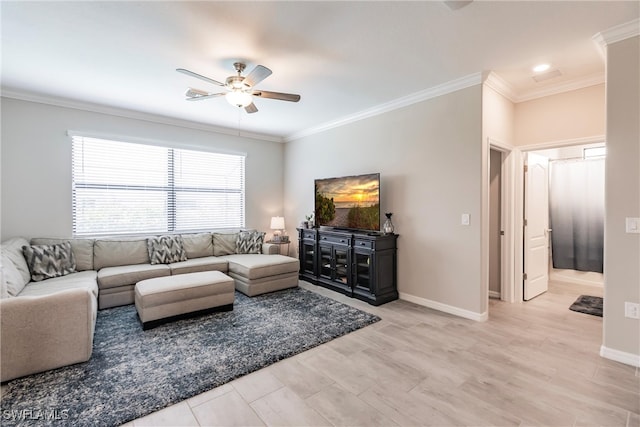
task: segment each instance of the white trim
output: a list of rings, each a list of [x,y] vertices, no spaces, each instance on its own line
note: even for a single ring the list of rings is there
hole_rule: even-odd
[[[598,143],[604,143],[606,139],[605,135],[595,135],[595,136],[576,138],[564,140],[552,141],[542,143],[538,144],[532,144],[524,146],[518,147],[520,151],[535,151],[553,148],[560,148],[570,146],[591,144]]]
[[[497,74],[491,70],[484,81],[487,86],[491,88],[501,95],[510,100],[511,102],[516,103],[518,102],[519,98],[510,84]]]
[[[488,314],[486,311],[483,313],[478,313],[456,307],[435,301],[423,298],[400,292],[399,297],[400,299],[440,311],[451,314],[468,319],[480,322],[488,321]]]
[[[571,81],[560,83],[542,88],[537,88],[523,93],[518,96],[515,102],[518,103],[540,98],[580,89],[605,83],[605,72],[594,74],[571,80]]]
[[[498,297],[502,300],[512,303],[515,301],[514,292],[514,283],[517,282],[514,273],[516,269],[513,238],[518,235],[514,228],[514,223],[515,209],[514,205],[515,195],[514,183],[515,171],[514,173],[516,155],[513,146],[488,137],[487,140],[489,146],[489,150],[493,149],[502,153],[501,164],[501,213],[502,221],[501,228],[504,233],[502,238],[501,253],[501,287]]]
[[[3,88],[2,91],[2,97],[56,106],[80,110],[145,121],[161,124],[169,125],[239,137],[244,137],[263,141],[278,142],[284,142],[282,137],[257,133],[240,131],[236,129],[222,127],[180,119],[114,107],[102,105],[81,101],[17,91]]]
[[[640,367],[640,355],[625,352],[605,347],[603,344],[600,349],[600,356],[605,358],[636,367]]]
[[[633,20],[613,27],[598,33],[591,38],[606,52],[606,46],[632,37],[640,35],[640,17]]]
[[[288,142],[358,121],[395,110],[420,102],[450,93],[482,83],[482,77],[481,73],[476,73],[414,93],[368,109],[307,129],[285,137],[283,141]]]
[[[489,290],[489,298],[501,299],[501,293],[496,291]]]
[[[74,137],[74,136],[108,140],[138,144],[193,150],[223,154],[229,154],[247,157],[248,156],[246,152],[222,149],[206,146],[189,144],[185,144],[181,142],[145,138],[116,134],[104,133],[92,131],[73,130],[69,129],[66,134],[70,137]]]
[[[632,37],[640,35],[640,19],[635,19],[635,20],[625,23],[619,25],[598,33],[593,36],[592,39],[595,44],[598,51],[601,55],[602,59],[606,61],[607,53],[607,45]]]

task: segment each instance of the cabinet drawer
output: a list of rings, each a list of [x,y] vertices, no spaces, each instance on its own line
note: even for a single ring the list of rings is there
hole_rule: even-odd
[[[310,230],[308,231],[303,231],[303,239],[308,240],[313,240],[315,241],[317,235],[315,231],[314,230]]]
[[[325,242],[344,245],[349,245],[351,241],[350,237],[343,236],[321,235],[320,238],[320,243]]]
[[[374,249],[375,247],[375,241],[371,240],[355,239],[354,246],[356,248],[361,248]]]

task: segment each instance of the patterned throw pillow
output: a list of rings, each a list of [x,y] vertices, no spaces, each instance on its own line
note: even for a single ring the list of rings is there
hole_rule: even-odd
[[[71,248],[71,245],[69,241],[52,245],[32,245],[23,247],[23,253],[27,264],[31,273],[31,279],[34,281],[41,281],[50,278],[63,276],[71,273],[76,272],[76,263],[74,254]]]
[[[236,243],[236,254],[261,254],[265,233],[264,232],[252,231],[241,231],[238,235]]]
[[[151,264],[165,264],[183,261],[187,260],[186,250],[184,250],[182,237],[178,235],[167,235],[152,237],[147,239],[147,244],[150,261]]]

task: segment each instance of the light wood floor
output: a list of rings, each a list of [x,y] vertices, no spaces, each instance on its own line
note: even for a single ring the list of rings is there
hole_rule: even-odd
[[[425,425],[448,426],[640,426],[640,375],[638,369],[599,357],[603,319],[567,310],[578,294],[602,295],[601,289],[552,282],[547,293],[527,303],[510,304],[490,299],[490,319],[480,324],[402,301],[395,301],[377,308],[342,296],[336,293],[301,282],[303,286],[380,316],[382,321],[133,422],[127,426],[197,425],[251,426],[255,425],[336,426],[410,426]]]

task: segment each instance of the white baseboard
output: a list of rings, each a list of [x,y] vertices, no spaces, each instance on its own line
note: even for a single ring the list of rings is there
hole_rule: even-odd
[[[636,367],[640,367],[640,355],[638,355],[608,348],[602,345],[600,351],[600,356],[605,358],[629,365]]]
[[[399,298],[406,301],[447,313],[472,320],[482,322],[488,320],[488,312],[478,313],[456,307],[435,301],[400,292],[399,294]]]
[[[497,291],[496,291],[488,290],[489,298],[501,299],[501,293]]]

